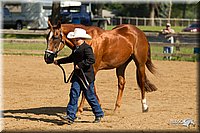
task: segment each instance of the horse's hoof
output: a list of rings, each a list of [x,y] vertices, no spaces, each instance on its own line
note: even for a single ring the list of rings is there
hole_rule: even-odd
[[[149,111],[149,107],[145,109],[144,108],[142,112],[145,113]]]
[[[77,119],[81,119],[81,113],[79,112],[77,112],[76,117],[77,115]]]
[[[120,114],[120,109],[119,108],[114,110],[113,109],[112,115],[115,115]]]
[[[81,118],[81,116],[77,116],[77,119],[80,120]]]

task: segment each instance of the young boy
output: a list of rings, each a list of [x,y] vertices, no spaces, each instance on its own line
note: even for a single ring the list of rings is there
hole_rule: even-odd
[[[69,124],[72,124],[76,118],[76,115],[78,103],[78,99],[80,96],[81,91],[83,91],[84,95],[85,95],[86,99],[91,107],[93,112],[95,116],[95,120],[92,122],[96,123],[100,122],[102,117],[104,116],[104,114],[100,106],[94,93],[94,86],[95,76],[94,72],[93,65],[95,62],[94,54],[92,48],[92,47],[87,44],[86,45],[85,39],[91,39],[91,35],[87,34],[85,30],[80,28],[75,28],[73,32],[68,33],[67,38],[71,39],[73,43],[74,43],[76,47],[72,52],[72,54],[67,57],[56,60],[54,62],[55,65],[69,63],[74,63],[74,73],[71,80],[70,100],[66,109],[67,114],[68,115],[60,117],[64,120]]]

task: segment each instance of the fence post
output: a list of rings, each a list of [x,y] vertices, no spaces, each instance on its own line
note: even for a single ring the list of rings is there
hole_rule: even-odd
[[[136,16],[136,26],[138,26],[138,18]]]
[[[120,26],[122,23],[122,17],[120,17]]]
[[[159,26],[162,26],[162,22],[160,17],[159,20]]]
[[[128,19],[128,24],[130,24],[130,19]]]
[[[144,26],[146,26],[146,18],[144,18]]]

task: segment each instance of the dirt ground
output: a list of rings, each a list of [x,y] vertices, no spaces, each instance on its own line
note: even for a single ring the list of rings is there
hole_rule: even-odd
[[[73,125],[67,125],[58,117],[65,114],[65,109],[69,99],[70,84],[65,84],[63,81],[63,77],[61,69],[54,65],[48,65],[44,62],[43,57],[29,56],[23,56],[5,55],[3,58],[3,117],[4,124],[3,125],[4,131],[45,131],[49,132],[60,131],[144,131],[188,131],[197,131],[199,127],[198,120],[198,95],[197,91],[198,83],[197,76],[198,67],[196,62],[166,61],[158,61],[154,60],[153,62],[157,68],[158,73],[154,76],[147,71],[147,75],[150,81],[158,87],[157,91],[146,94],[147,102],[149,106],[149,112],[142,114],[141,97],[140,91],[136,83],[135,68],[134,63],[130,63],[126,72],[126,84],[121,107],[117,112],[113,113],[117,92],[117,79],[115,75],[115,70],[99,71],[96,78],[97,92],[100,98],[103,110],[106,114],[101,123],[93,124],[94,117],[88,104],[86,103],[81,119],[76,121]],[[196,125],[189,128],[182,125],[181,122],[188,118],[193,119]],[[65,67],[68,76],[72,70],[72,64],[65,65]]]

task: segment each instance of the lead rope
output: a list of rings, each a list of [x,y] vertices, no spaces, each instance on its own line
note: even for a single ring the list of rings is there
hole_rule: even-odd
[[[60,64],[57,65],[60,67],[63,73],[63,79],[64,79],[64,83],[68,83],[72,77],[73,74],[74,74],[74,71],[72,71],[66,82],[66,74],[64,68]],[[59,50],[60,49],[61,43],[65,44],[64,43],[63,40],[61,39],[61,41],[59,45],[59,48],[58,48],[59,51],[58,52],[61,51]],[[63,35],[62,31],[61,31],[61,36]],[[62,37],[61,37],[62,38]]]
[[[58,65],[61,69],[63,73],[64,79],[64,83],[68,83],[70,80],[74,72],[73,70],[72,72],[67,80],[66,79],[66,74],[64,69],[59,63]]]
[[[59,63],[58,65],[61,69],[63,73],[64,79],[64,83],[68,83],[66,80],[66,74],[64,69]]]

